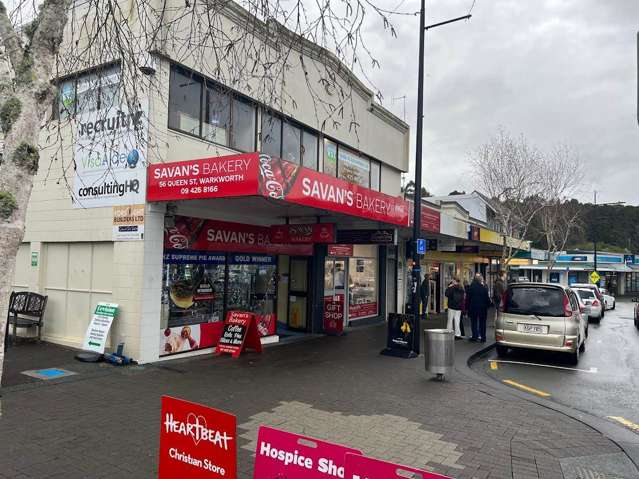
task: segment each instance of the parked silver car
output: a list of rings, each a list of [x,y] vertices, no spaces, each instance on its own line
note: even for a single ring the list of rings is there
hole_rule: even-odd
[[[599,323],[601,320],[603,312],[603,305],[598,299],[595,293],[592,289],[578,288],[572,289],[577,293],[583,302],[587,307],[588,319],[592,319],[596,322]]]
[[[569,354],[572,363],[577,364],[581,352],[585,351],[587,321],[584,308],[573,290],[562,285],[546,283],[516,283],[508,286],[501,309],[496,322],[495,337],[498,356],[504,356],[510,348],[524,348],[563,352]]]

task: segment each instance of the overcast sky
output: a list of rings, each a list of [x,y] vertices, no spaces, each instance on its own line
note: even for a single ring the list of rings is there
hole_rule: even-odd
[[[424,185],[435,194],[446,194],[455,189],[473,189],[468,163],[469,153],[490,138],[501,125],[514,135],[523,133],[531,144],[547,149],[558,143],[570,144],[579,154],[585,165],[587,179],[578,198],[591,201],[593,189],[598,190],[599,201],[624,201],[639,206],[639,128],[636,109],[637,71],[636,35],[639,28],[639,0],[476,0],[471,20],[433,29],[426,35],[425,131],[424,142]],[[381,62],[381,69],[371,72],[371,77],[384,96],[384,105],[399,116],[403,116],[403,101],[390,99],[406,95],[406,120],[411,126],[411,149],[414,153],[419,17],[394,17],[398,38],[393,40],[377,21],[368,27],[366,38]],[[427,0],[427,24],[467,14],[473,0]],[[420,0],[405,0],[399,8],[404,11],[418,11]],[[410,180],[413,174],[414,156],[412,152]]]

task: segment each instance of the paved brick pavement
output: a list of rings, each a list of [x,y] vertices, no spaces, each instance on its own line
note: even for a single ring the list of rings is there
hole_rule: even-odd
[[[0,478],[90,478],[110,477],[151,478],[156,475],[160,420],[160,396],[167,394],[226,410],[237,415],[240,435],[239,464],[240,478],[251,478],[255,437],[258,425],[263,423],[360,448],[367,454],[450,475],[459,479],[486,478],[544,479],[563,478],[559,459],[621,452],[615,444],[582,423],[509,394],[489,388],[461,370],[442,384],[423,371],[423,359],[409,360],[380,356],[386,334],[383,325],[357,330],[343,337],[325,337],[267,349],[263,355],[248,354],[239,359],[200,357],[126,369],[74,363],[70,352],[53,355],[54,363],[37,365],[75,370],[80,374],[54,382],[27,382],[2,389],[0,428]],[[456,342],[458,358],[468,357],[479,345]],[[14,361],[22,368],[28,361]]]

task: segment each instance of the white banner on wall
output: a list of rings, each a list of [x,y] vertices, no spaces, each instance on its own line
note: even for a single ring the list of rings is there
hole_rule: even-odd
[[[108,207],[121,205],[144,204],[146,195],[146,146],[148,135],[148,101],[146,97],[142,97],[137,107],[130,109],[124,99],[124,93],[120,86],[119,68],[115,67],[97,74],[87,75],[79,79],[75,85],[75,97],[71,100],[75,105],[76,114],[75,149],[74,207],[81,208]]]

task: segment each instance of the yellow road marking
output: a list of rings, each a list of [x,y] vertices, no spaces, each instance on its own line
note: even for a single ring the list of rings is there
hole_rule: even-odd
[[[607,416],[608,418],[618,422],[627,427],[635,431],[639,432],[639,424],[634,423],[622,417],[618,416]]]
[[[539,390],[533,388],[519,383],[512,380],[503,380],[503,383],[507,384],[520,389],[527,392],[537,395],[541,397],[548,397],[552,396],[549,393]]]
[[[490,361],[490,366],[491,370],[496,370],[498,369],[498,365],[497,362],[493,361]]]

